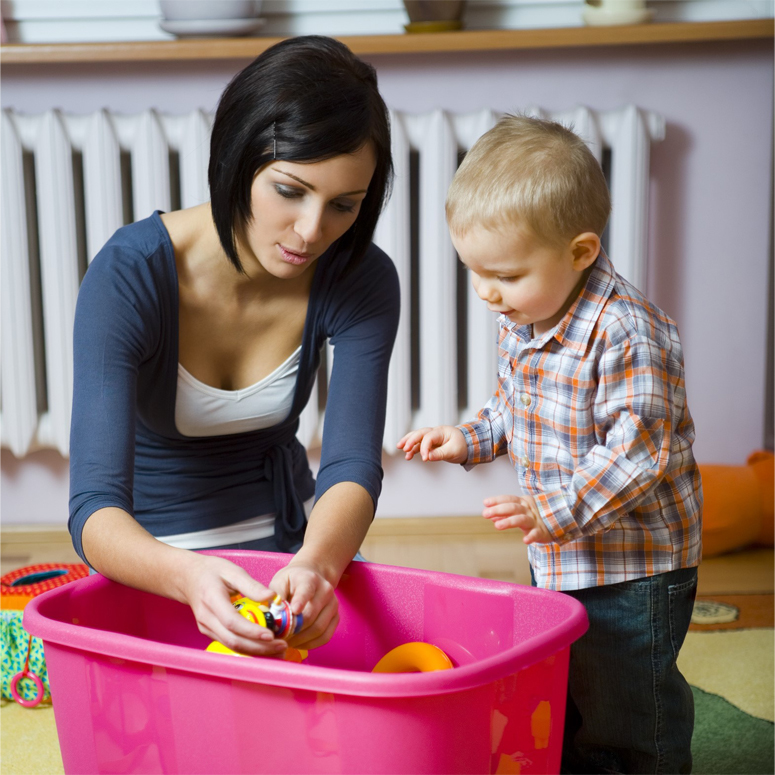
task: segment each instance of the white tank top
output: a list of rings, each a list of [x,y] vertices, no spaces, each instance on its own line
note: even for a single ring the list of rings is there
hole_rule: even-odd
[[[185,436],[198,437],[233,434],[263,429],[277,424],[286,418],[290,411],[294,395],[301,351],[300,346],[290,357],[268,376],[249,387],[232,391],[212,387],[198,380],[179,363],[175,412],[175,423],[178,431]]]
[[[233,434],[268,428],[284,420],[289,414],[294,396],[301,351],[301,346],[272,373],[255,384],[241,390],[229,391],[212,387],[198,380],[179,363],[175,412],[176,429],[185,436],[196,437]],[[240,522],[207,530],[156,537],[163,543],[180,548],[191,549],[213,548],[268,537],[274,533],[275,513],[256,516]],[[304,505],[308,517],[314,500],[310,499]]]

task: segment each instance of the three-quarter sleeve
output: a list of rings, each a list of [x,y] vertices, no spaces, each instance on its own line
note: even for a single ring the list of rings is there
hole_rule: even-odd
[[[154,295],[150,273],[144,272],[143,262],[129,247],[108,245],[93,261],[86,273],[78,295],[73,336],[74,376],[70,447],[70,512],[68,525],[76,552],[85,559],[81,538],[84,523],[98,508],[117,507],[131,514],[133,510],[133,487],[138,368],[148,354],[149,344],[146,332],[155,326],[153,306],[148,300]]]
[[[382,483],[382,447],[387,399],[388,370],[400,313],[400,297],[397,273],[391,260],[373,244],[356,272],[335,284],[336,291],[326,313],[334,357],[326,404],[320,468],[317,475],[316,498],[320,498],[332,486],[341,482],[354,482],[364,487],[373,499],[375,510]]]

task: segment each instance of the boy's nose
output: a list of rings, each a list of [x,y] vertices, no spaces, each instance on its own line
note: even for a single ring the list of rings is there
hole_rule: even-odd
[[[475,285],[475,289],[482,300],[489,303],[497,303],[499,300],[499,295],[496,287],[494,283],[491,283],[480,278],[478,284]]]

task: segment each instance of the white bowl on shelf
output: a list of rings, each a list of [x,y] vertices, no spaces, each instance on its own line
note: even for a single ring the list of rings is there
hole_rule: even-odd
[[[249,18],[245,19],[202,19],[180,20],[160,20],[159,25],[162,30],[178,37],[229,37],[246,36],[258,31],[265,23],[265,19]]]
[[[650,21],[653,16],[653,11],[646,7],[645,0],[586,0],[582,17],[586,25],[595,26],[623,25],[644,23]]]
[[[262,4],[261,0],[158,0],[164,21],[180,21],[241,20],[254,19],[259,15]]]
[[[225,37],[249,35],[260,29],[265,24],[265,19],[258,18],[263,0],[159,0],[162,17],[158,24],[162,30],[179,37]]]

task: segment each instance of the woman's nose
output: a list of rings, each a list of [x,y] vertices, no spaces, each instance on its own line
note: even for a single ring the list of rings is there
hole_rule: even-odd
[[[314,207],[308,207],[304,211],[296,221],[295,228],[296,233],[304,240],[305,244],[313,244],[317,242],[322,238],[323,230],[323,214],[320,208]]]

